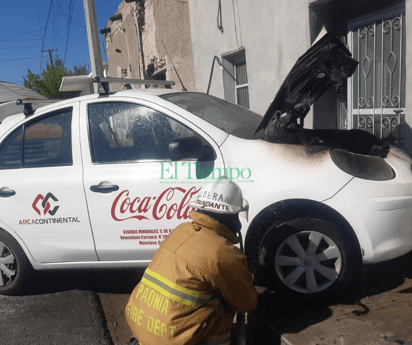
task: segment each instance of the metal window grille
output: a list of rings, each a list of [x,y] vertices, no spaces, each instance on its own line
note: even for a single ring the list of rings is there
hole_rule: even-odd
[[[391,136],[395,144],[402,147],[403,139],[401,138],[400,125],[404,120],[405,106],[406,67],[405,62],[405,17],[401,12],[396,13],[392,12],[386,13],[385,17],[371,19],[367,22],[363,21],[354,22],[349,25],[348,43],[353,55],[359,62],[358,68],[348,82],[348,89],[347,118],[343,115],[345,111],[345,101],[338,102],[338,110],[339,124],[342,128],[361,129],[374,134],[380,138]]]
[[[244,54],[242,54],[242,60],[234,63],[234,69],[236,82],[235,85],[236,103],[239,105],[244,107],[248,109],[250,108],[249,102],[248,81],[246,65],[246,62],[244,58]]]

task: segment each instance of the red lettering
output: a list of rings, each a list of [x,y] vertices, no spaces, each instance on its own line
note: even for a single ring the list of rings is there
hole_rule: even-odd
[[[152,216],[154,220],[159,220],[165,217],[168,221],[173,218],[182,219],[187,219],[192,208],[187,206],[193,196],[199,192],[200,188],[192,187],[188,190],[180,187],[170,187],[165,190],[157,197],[146,196],[142,198],[138,197],[133,198],[129,197],[129,191],[125,190],[119,193],[113,202],[111,209],[111,216],[116,221],[122,221],[134,218],[140,220],[146,219],[150,220],[146,215],[152,208]],[[152,205],[152,200],[155,203]]]
[[[132,202],[130,206],[130,210],[132,213],[136,213],[138,211],[138,207],[140,199],[138,196],[137,198],[135,198]],[[134,206],[136,203],[136,208],[133,208],[133,204]]]
[[[129,192],[130,191],[126,190],[120,193],[115,199],[112,205],[111,212],[112,218],[116,221],[123,221],[129,219],[135,218],[139,220],[148,219],[148,218],[142,215],[134,215],[122,219],[117,217],[118,212],[122,213],[126,213],[125,212],[126,210],[123,212],[122,211],[121,209],[124,203],[124,201],[122,202],[120,201],[124,194],[129,200],[131,200],[128,198]],[[121,206],[118,205],[121,203]]]
[[[150,207],[150,205],[151,197],[145,197],[140,204],[138,209],[139,213],[145,213],[149,211]]]
[[[195,188],[197,187],[193,187],[189,189],[182,200],[177,211],[177,218],[180,219],[187,219],[189,218],[189,214],[192,208],[190,207],[186,207],[189,202],[190,202],[192,196],[199,192],[200,188],[198,189]],[[182,212],[185,207],[184,213],[182,215]]]
[[[175,215],[178,208],[177,209],[177,204],[175,203],[173,204],[172,204],[167,213],[166,218],[169,220]],[[178,219],[180,219],[179,217]]]
[[[130,203],[130,198],[126,198],[122,203],[120,208],[120,212],[123,214],[124,213],[129,209]]]
[[[166,201],[170,201],[174,195],[174,191],[177,190],[182,192],[186,192],[183,188],[177,187],[173,187],[166,189],[159,197],[154,206],[152,214],[154,219],[159,220],[163,218],[166,213],[168,208],[167,204],[163,204],[159,207],[160,201],[161,203],[163,198],[166,194]]]

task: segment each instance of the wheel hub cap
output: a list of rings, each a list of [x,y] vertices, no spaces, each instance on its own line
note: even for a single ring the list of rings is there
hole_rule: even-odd
[[[305,259],[303,262],[305,266],[311,266],[312,265],[312,261],[309,259]]]
[[[341,272],[342,266],[342,255],[336,243],[326,235],[319,232],[307,230],[296,233],[290,236],[283,241],[279,247],[275,255],[275,266],[276,272],[280,280],[289,288],[297,292],[304,293],[316,293],[324,290],[331,286],[338,278]]]
[[[11,251],[4,243],[0,241],[0,287],[10,284],[14,280],[16,272],[16,260]]]

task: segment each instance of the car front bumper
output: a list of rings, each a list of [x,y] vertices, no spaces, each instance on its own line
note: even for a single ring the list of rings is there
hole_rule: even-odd
[[[375,263],[392,259],[400,256],[412,250],[412,181],[411,160],[406,155],[402,155],[398,149],[391,149],[392,153],[386,160],[394,169],[396,176],[393,180],[385,181],[372,181],[354,178],[338,193],[332,198],[324,201],[325,204],[335,209],[349,222],[358,238],[362,251],[364,263]]]

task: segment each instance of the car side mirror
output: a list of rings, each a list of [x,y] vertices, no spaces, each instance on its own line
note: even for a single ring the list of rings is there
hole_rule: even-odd
[[[205,155],[206,151],[204,146],[199,138],[195,137],[185,137],[183,138],[179,138],[175,139],[169,143],[168,151],[170,159],[173,161],[177,161],[187,159],[197,159]]]

